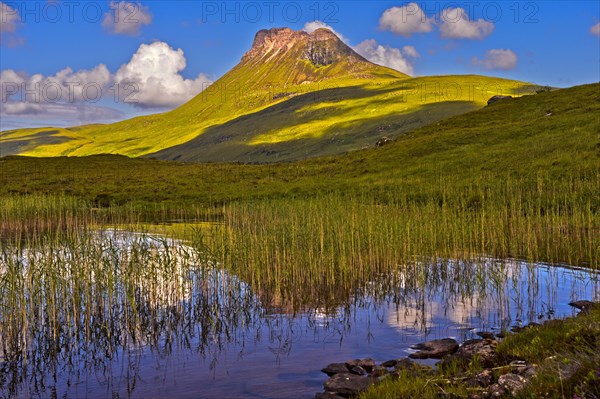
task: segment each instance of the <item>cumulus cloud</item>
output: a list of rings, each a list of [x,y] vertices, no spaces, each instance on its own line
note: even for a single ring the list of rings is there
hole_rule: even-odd
[[[24,38],[16,34],[16,32],[21,23],[19,15],[17,11],[6,3],[0,2],[0,45],[11,47],[13,47],[24,44]]]
[[[594,34],[595,35],[600,37],[600,22],[596,23],[598,24],[593,25],[590,29],[590,33]]]
[[[325,28],[329,30],[337,36],[341,40],[346,43],[349,43],[349,40],[342,35],[329,25],[321,21],[317,20],[309,22],[306,22],[303,28],[303,30],[307,32],[307,33],[311,33],[316,30],[320,28]]]
[[[421,56],[420,55],[415,48],[415,47],[408,45],[407,45],[402,48],[402,52],[408,57],[414,58],[418,58]]]
[[[98,101],[107,90],[112,81],[111,74],[103,63],[90,70],[80,70],[75,72],[69,67],[65,68],[51,76],[44,76],[40,74],[29,75],[8,69],[0,71],[1,93],[0,98],[2,102],[14,100],[36,103],[58,103],[63,102]]]
[[[113,34],[117,34],[134,36],[139,34],[141,26],[151,24],[152,20],[152,16],[148,8],[140,3],[134,3],[123,1],[120,2],[112,1],[110,3],[110,11],[105,14],[101,25],[108,31]]]
[[[206,75],[200,73],[196,79],[185,79],[180,73],[186,66],[186,60],[182,49],[175,50],[166,43],[162,42],[155,42],[151,44],[142,44],[128,63],[120,67],[115,76],[115,83],[121,86],[134,84],[136,93],[134,105],[142,108],[153,107],[170,107],[179,105],[197,95],[210,81]]]
[[[424,11],[420,8],[418,4],[413,2],[401,7],[393,7],[386,10],[384,12],[380,18],[379,23],[380,29],[392,31],[394,33],[404,36],[409,37],[414,33],[425,33],[433,30],[434,20],[433,18],[428,18]]]
[[[391,68],[410,75],[414,72],[412,64],[405,57],[411,57],[415,58],[418,54],[413,46],[405,46],[402,50],[385,45],[380,45],[373,38],[362,42],[353,48],[354,50],[368,60],[374,63]]]
[[[461,8],[448,8],[442,11],[441,18],[442,22],[440,26],[440,33],[443,38],[468,39],[478,39],[480,40],[490,35],[494,29],[494,24],[483,19],[471,20],[465,10]]]
[[[186,60],[182,49],[174,49],[164,42],[157,42],[150,44],[142,44],[129,61],[112,74],[103,63],[89,70],[84,69],[75,71],[69,66],[52,75],[29,74],[9,69],[0,71],[0,114],[3,120],[2,127],[18,126],[26,119],[30,126],[36,125],[36,121],[44,120],[58,126],[66,126],[84,123],[105,123],[124,118],[124,112],[95,103],[100,102],[118,101],[140,108],[171,108],[186,102],[205,88],[210,81],[206,75],[200,74],[194,79],[185,79],[180,72],[186,68]]]
[[[513,69],[517,66],[518,59],[517,55],[513,51],[509,49],[493,49],[486,52],[485,57],[481,60],[477,58],[472,58],[472,64],[478,66],[482,66],[487,69],[501,69],[506,70]]]

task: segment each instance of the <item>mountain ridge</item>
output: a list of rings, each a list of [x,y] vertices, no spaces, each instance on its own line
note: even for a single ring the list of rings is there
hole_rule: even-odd
[[[107,125],[91,125],[66,128],[21,129],[3,132],[0,137],[0,155],[17,154],[35,156],[80,156],[105,153],[198,161],[217,161],[272,162],[339,153],[371,145],[382,135],[395,136],[428,123],[472,110],[484,105],[488,91],[490,97],[528,84],[504,79],[468,76],[413,78],[392,69],[369,62],[344,43],[332,32],[326,29],[318,29],[310,33],[283,28],[273,28],[257,32],[252,46],[241,58],[239,63],[214,83],[185,104],[166,113],[143,116]],[[412,98],[406,101],[407,94],[426,86],[463,85],[474,80],[484,93],[482,98],[472,99],[464,92],[448,101],[433,98]]]

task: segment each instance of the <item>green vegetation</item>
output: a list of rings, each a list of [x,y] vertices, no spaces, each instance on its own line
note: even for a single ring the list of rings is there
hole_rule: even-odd
[[[382,136],[396,137],[419,127],[483,107],[490,97],[499,94],[518,96],[535,92],[535,87],[527,83],[497,78],[472,75],[411,78],[397,71],[370,63],[333,36],[322,40],[339,59],[328,65],[314,64],[305,58],[306,37],[289,30],[289,35],[299,35],[295,40],[283,39],[285,50],[268,45],[264,48],[250,50],[239,64],[189,102],[169,112],[141,117],[106,125],[89,125],[70,128],[53,128],[19,129],[0,133],[0,155],[22,155],[42,157],[59,156],[80,156],[109,153],[130,156],[148,156],[179,161],[212,161],[274,162],[296,160],[325,155],[333,155],[372,146]]]
[[[521,398],[594,398],[600,396],[600,308],[596,308],[577,317],[561,320],[553,320],[541,326],[530,328],[518,334],[511,334],[499,343],[497,350],[506,367],[498,367],[494,372],[496,379],[504,368],[504,373],[511,370],[510,363],[513,359],[525,360],[529,364],[538,365],[537,378],[533,378],[525,390],[512,397]],[[416,372],[412,370],[402,371],[396,380],[389,379],[360,396],[361,399],[378,398],[410,399],[414,398],[431,399],[445,395],[449,397],[466,398],[484,390],[478,387],[469,386],[464,382],[484,369],[475,362],[466,368],[451,364],[434,372]]]
[[[308,307],[330,309],[348,302],[370,282],[381,291],[376,298],[388,295],[393,284],[389,276],[402,274],[409,292],[418,292],[426,286],[451,284],[445,292],[467,296],[479,291],[487,281],[503,281],[507,271],[485,260],[514,258],[599,268],[600,166],[597,147],[600,104],[599,84],[531,95],[505,101],[401,134],[387,146],[352,152],[347,155],[268,165],[230,164],[191,164],[109,155],[49,158],[8,157],[0,159],[0,276],[0,335],[4,357],[22,366],[30,360],[34,365],[66,363],[74,353],[101,354],[122,347],[133,337],[135,343],[152,342],[198,323],[206,323],[206,342],[252,320],[246,312],[260,312],[254,299],[227,296],[251,289],[263,304],[294,313]],[[547,363],[549,341],[565,342],[576,333],[589,346],[589,336],[597,336],[597,313],[564,324],[543,326],[538,338],[525,334],[508,338],[499,349],[506,356],[524,357],[544,367],[535,394],[557,386],[552,363]],[[128,251],[120,250],[116,239],[104,244],[98,239],[98,226],[118,225],[133,231],[144,231],[146,223],[174,221],[189,222],[183,231],[173,228],[173,238],[184,238],[186,246],[175,246],[166,238],[150,246],[143,237]],[[582,364],[570,381],[561,380],[564,393],[586,392],[596,383],[590,365],[596,360],[576,342],[574,346],[562,345],[567,354],[556,354]],[[402,389],[424,397],[435,394],[443,382],[429,383],[407,374],[394,384],[386,383],[367,395],[401,395]],[[208,299],[198,307],[165,311],[156,301],[165,294],[161,287],[170,287],[172,303],[181,303],[191,289],[203,298],[223,298],[223,307],[215,310]],[[200,285],[216,264],[238,277],[222,287]],[[87,343],[81,352],[71,351],[79,342]],[[462,393],[460,383],[447,388]],[[177,339],[189,338],[183,333]]]

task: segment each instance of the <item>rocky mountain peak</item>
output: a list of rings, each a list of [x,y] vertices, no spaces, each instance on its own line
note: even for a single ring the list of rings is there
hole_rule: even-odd
[[[279,56],[289,56],[298,59],[310,61],[313,65],[318,67],[329,65],[342,59],[350,58],[357,60],[365,61],[362,57],[340,40],[334,33],[329,30],[324,28],[320,28],[310,33],[303,31],[295,31],[289,28],[273,28],[258,31],[256,35],[251,49],[246,53],[242,59],[243,62],[260,61],[269,61]]]

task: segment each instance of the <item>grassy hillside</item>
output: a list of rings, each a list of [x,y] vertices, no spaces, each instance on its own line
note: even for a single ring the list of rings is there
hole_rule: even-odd
[[[453,257],[488,255],[598,266],[600,247],[598,242],[600,174],[597,143],[600,126],[600,84],[594,84],[508,100],[404,134],[388,145],[337,156],[287,163],[259,165],[243,164],[194,164],[106,155],[77,158],[41,158],[11,157],[0,159],[0,199],[4,198],[2,218],[7,226],[24,220],[53,226],[55,209],[61,209],[48,194],[66,195],[83,200],[82,209],[94,208],[94,215],[109,214],[158,221],[186,218],[221,219],[231,226],[228,248],[247,248],[248,240],[258,240],[250,246],[266,249],[258,254],[280,253],[281,257],[290,257],[290,266],[315,269],[314,254],[343,263],[348,262],[375,265],[403,264],[411,254]],[[222,259],[223,264],[255,264],[262,271],[262,260],[248,257],[257,254],[241,251],[242,258]],[[60,220],[73,218],[79,211],[67,209]],[[319,234],[330,238],[330,246],[323,247]],[[367,246],[364,253],[356,253],[356,245]],[[289,238],[300,246],[290,246]]]
[[[598,141],[600,101],[599,83],[519,98],[499,103],[400,135],[393,143],[383,147],[353,152],[348,155],[269,165],[211,164],[186,164],[148,159],[132,159],[114,156],[98,156],[83,158],[42,158],[8,157],[0,160],[0,193],[62,192],[92,199],[98,195],[105,195],[119,202],[131,201],[216,203],[234,199],[324,191],[357,192],[382,188],[418,193],[424,184],[435,184],[444,179],[463,186],[478,178],[492,178],[496,176],[537,179],[538,174],[546,176],[557,184],[577,177],[579,171],[589,175],[585,184],[598,184]]]
[[[56,156],[81,156],[105,153],[195,161],[235,161],[268,162],[302,159],[313,156],[338,154],[372,145],[382,136],[395,136],[433,122],[482,107],[491,96],[498,94],[520,95],[531,91],[532,87],[522,82],[479,76],[447,76],[412,78],[394,70],[373,64],[365,60],[327,31],[321,32],[315,45],[325,46],[324,56],[339,55],[330,60],[320,58],[319,48],[309,47],[325,65],[315,64],[305,58],[307,34],[284,30],[288,36],[280,37],[281,33],[273,34],[284,50],[276,51],[273,42],[262,43],[260,31],[255,44],[238,65],[196,97],[175,110],[166,113],[139,117],[108,125],[91,125],[72,128],[45,128],[12,130],[0,133],[0,155],[16,154],[41,157]]]

